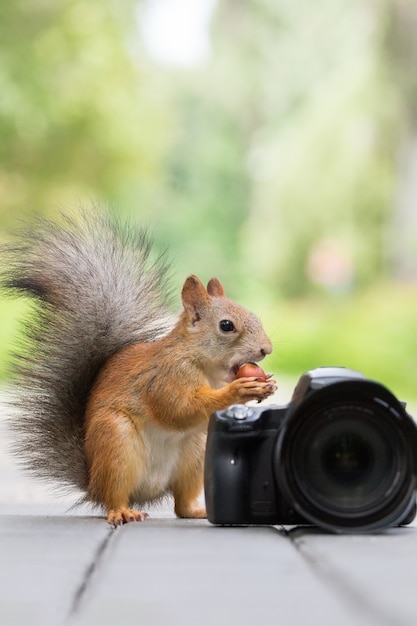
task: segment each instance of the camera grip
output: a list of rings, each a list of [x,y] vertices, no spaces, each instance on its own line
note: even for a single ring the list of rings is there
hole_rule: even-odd
[[[214,524],[224,525],[233,524],[244,524],[250,522],[249,507],[250,499],[248,495],[249,483],[249,469],[248,456],[245,452],[244,440],[237,441],[226,434],[218,432],[214,437],[208,439],[206,451],[205,474],[205,493],[207,516],[209,521]]]

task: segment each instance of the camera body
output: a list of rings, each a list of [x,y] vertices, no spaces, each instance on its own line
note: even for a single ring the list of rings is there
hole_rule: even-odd
[[[209,424],[205,465],[205,493],[208,518],[211,523],[224,525],[271,524],[291,525],[313,524],[334,532],[367,532],[411,522],[416,514],[417,456],[417,427],[401,402],[385,387],[350,369],[323,367],[308,372],[300,378],[289,404],[285,406],[272,405],[264,407],[233,405],[212,415]]]

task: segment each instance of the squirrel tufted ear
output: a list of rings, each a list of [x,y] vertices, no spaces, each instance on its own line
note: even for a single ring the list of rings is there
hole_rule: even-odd
[[[190,315],[192,320],[193,324],[200,319],[208,301],[208,294],[204,286],[199,279],[195,275],[191,275],[186,280],[183,286],[181,296],[184,308]]]
[[[212,278],[209,282],[207,286],[207,291],[209,295],[219,297],[225,297],[225,291],[222,284],[221,283],[217,278]]]

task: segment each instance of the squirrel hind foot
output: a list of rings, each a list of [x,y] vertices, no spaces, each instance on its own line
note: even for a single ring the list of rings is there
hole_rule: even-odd
[[[137,521],[138,522],[145,521],[149,517],[148,513],[139,511],[132,509],[123,508],[119,509],[113,509],[108,511],[107,518],[108,523],[115,527],[131,522]]]
[[[207,517],[206,509],[203,507],[193,507],[185,510],[179,510],[181,511],[176,510],[176,514],[178,518],[195,519],[206,519]]]

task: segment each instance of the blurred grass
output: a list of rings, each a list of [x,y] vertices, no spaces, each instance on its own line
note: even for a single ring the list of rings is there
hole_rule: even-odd
[[[262,317],[274,343],[274,352],[267,362],[268,368],[277,373],[278,383],[280,373],[298,376],[305,371],[322,365],[337,365],[353,368],[384,384],[402,400],[415,402],[417,398],[417,299],[415,286],[386,284],[377,286],[362,293],[341,296],[311,297],[294,301],[285,301]]]
[[[13,352],[17,347],[21,335],[22,323],[27,319],[31,309],[30,303],[25,298],[11,299],[4,299],[0,298],[0,317],[1,321],[0,328],[0,383],[6,383],[11,375],[11,367]]]
[[[376,286],[364,292],[333,296],[321,294],[296,300],[286,300],[270,305],[267,311],[263,310],[262,320],[274,343],[274,352],[265,362],[265,369],[275,372],[279,384],[280,376],[296,379],[305,371],[323,365],[339,365],[353,368],[384,384],[400,399],[417,404],[417,299],[415,286],[400,285],[388,283]],[[7,384],[10,374],[11,356],[20,335],[20,325],[30,314],[28,302],[23,299],[15,300],[0,300],[0,314],[2,321],[0,328],[0,381]],[[254,311],[259,313],[259,303],[251,306]]]

